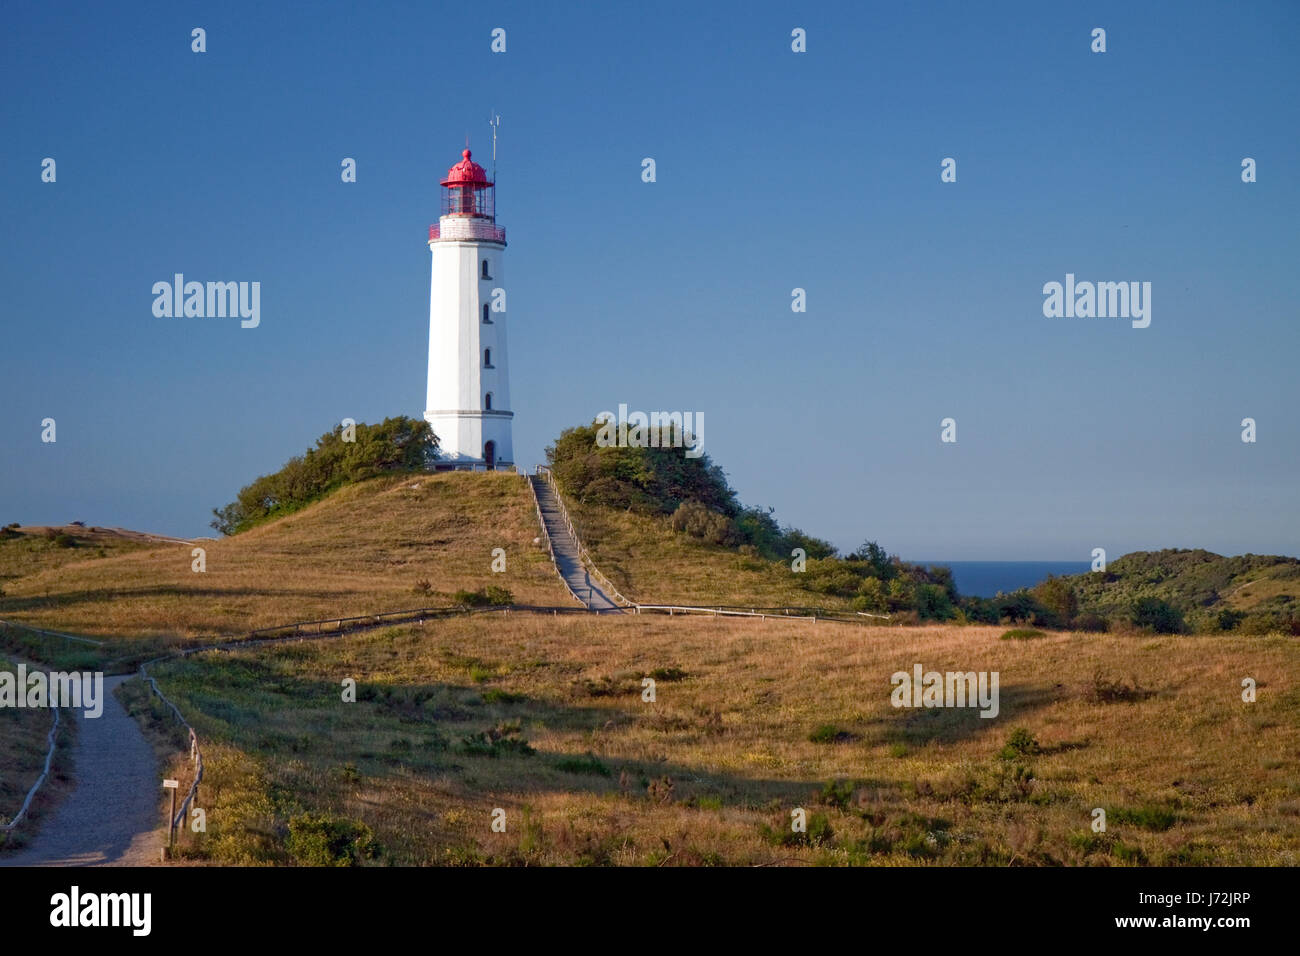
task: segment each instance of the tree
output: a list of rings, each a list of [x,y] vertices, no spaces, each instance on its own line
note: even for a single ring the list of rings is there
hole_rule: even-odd
[[[829,542],[815,537],[796,528],[787,526],[782,529],[784,556],[788,555],[793,548],[802,548],[810,559],[829,558],[835,556],[837,550],[835,546]]]
[[[1174,634],[1184,632],[1185,626],[1181,612],[1167,602],[1154,597],[1143,597],[1133,603],[1131,611],[1131,620],[1135,626],[1163,634]]]
[[[884,587],[880,579],[873,577],[862,579],[858,587],[858,592],[852,603],[855,610],[870,612],[882,612],[887,609],[888,603]]]
[[[914,594],[915,606],[920,618],[924,620],[947,620],[952,618],[955,612],[951,601],[945,589],[937,584],[921,584],[916,587]]]
[[[889,581],[897,575],[898,570],[894,560],[876,541],[866,541],[858,551],[848,556],[849,560],[864,561],[871,565],[874,575],[884,581]]]
[[[1009,594],[1000,594],[994,599],[1001,619],[1017,624],[1030,622],[1045,610],[1033,597],[1027,590],[1023,588]]]
[[[1050,576],[1032,589],[1031,594],[1055,619],[1057,626],[1067,626],[1077,614],[1078,604],[1076,593],[1067,578]]]
[[[911,609],[914,605],[914,587],[912,583],[902,578],[896,578],[889,583],[888,596],[890,610],[904,610]]]

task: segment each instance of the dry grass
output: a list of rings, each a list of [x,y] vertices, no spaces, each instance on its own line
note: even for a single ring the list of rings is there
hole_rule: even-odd
[[[793,572],[789,562],[779,563],[740,554],[736,550],[710,545],[671,529],[666,520],[597,506],[583,506],[566,497],[566,504],[585,545],[598,566],[630,600],[648,604],[820,607],[839,611],[848,608],[848,600],[799,588],[799,576]]]
[[[155,673],[204,739],[208,775],[200,794],[210,828],[194,851],[225,863],[316,863],[364,846],[361,858],[387,864],[1078,864],[1300,864],[1300,667],[1293,638],[1049,634],[1031,641],[1003,641],[998,627],[881,628],[716,618],[498,616],[493,614],[230,653],[209,652],[159,666]],[[299,619],[355,615],[446,602],[454,591],[504,585],[520,603],[571,604],[541,544],[528,487],[514,475],[446,474],[382,479],[344,489],[315,506],[233,538],[207,543],[207,573],[193,573],[189,545],[140,546],[100,558],[88,548],[0,553],[5,590],[0,616],[114,639],[108,656],[139,652],[153,638],[210,640]],[[579,508],[575,516],[600,567],[632,598],[648,602],[843,606],[799,588],[790,569],[695,542],[651,518]],[[917,663],[933,669],[1001,673],[1001,714],[989,721],[968,710],[891,708],[889,675]],[[16,722],[0,754],[8,795],[36,762],[30,740],[41,728]],[[809,833],[791,834],[790,811],[807,810]],[[1258,681],[1258,703],[1240,701],[1243,677]],[[1096,806],[1110,815],[1106,834],[1089,829]],[[345,677],[360,684],[357,703],[340,700]],[[508,552],[507,573],[489,570],[496,546]],[[130,704],[140,713],[159,711],[137,688]],[[642,701],[642,677],[657,679],[657,701]],[[490,829],[493,808],[506,810],[506,833]]]
[[[166,545],[34,571],[4,584],[7,597],[0,599],[0,617],[95,636],[212,639],[291,621],[348,616],[446,603],[455,591],[493,585],[508,588],[519,603],[571,605],[543,544],[533,544],[539,530],[528,486],[515,475],[453,473],[378,479],[345,488],[300,512],[227,539],[198,543],[206,548],[206,573],[192,571],[191,545]],[[507,571],[499,574],[491,571],[492,549],[506,549]],[[430,582],[428,593],[415,591],[419,580]]]
[[[0,588],[8,588],[13,580],[77,563],[145,549],[152,545],[140,537],[126,535],[103,528],[60,527],[32,526],[18,529],[18,533],[0,531]],[[60,547],[47,537],[47,532],[70,535],[74,542],[74,547]]]
[[[41,773],[48,749],[48,736],[53,720],[52,710],[44,708],[36,709],[0,707],[0,823],[9,823],[18,812],[29,791]],[[23,823],[14,831],[0,832],[0,853],[22,847],[53,804],[69,787],[70,760],[68,756],[72,740],[72,722],[64,720],[59,731],[59,746],[49,779],[38,793]],[[0,672],[13,672],[16,665],[0,656]]]
[[[937,627],[890,629],[700,618],[559,618],[513,615],[457,620],[229,655],[210,655],[161,668],[159,677],[207,742],[208,774],[204,799],[211,828],[202,850],[222,862],[294,862],[285,837],[287,820],[310,809],[364,824],[374,834],[377,863],[608,864],[1132,864],[1300,864],[1300,666],[1293,641],[1279,638],[1129,637],[1062,633],[1027,642],[1000,641],[1001,628]],[[936,670],[997,670],[1001,676],[1001,714],[990,720],[956,709],[903,710],[890,707],[890,675],[917,663]],[[486,756],[466,740],[493,730],[527,742],[537,753]],[[1154,691],[1129,703],[1095,703],[1096,675]],[[999,756],[1014,728],[1025,728],[1040,750],[1012,760]],[[809,813],[811,838],[790,835],[790,811],[799,806]],[[339,683],[347,676],[359,681],[360,702],[342,703]],[[1242,703],[1239,682],[1248,675],[1259,683],[1259,702]],[[641,679],[660,670],[655,703],[642,702]],[[1106,808],[1111,824],[1104,835],[1089,830],[1094,807]],[[491,831],[491,813],[506,809],[507,832]]]

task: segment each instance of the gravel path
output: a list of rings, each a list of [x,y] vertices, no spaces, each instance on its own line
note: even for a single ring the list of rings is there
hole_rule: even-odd
[[[105,677],[103,715],[89,720],[76,711],[64,711],[65,718],[72,714],[78,725],[72,773],[75,788],[47,817],[26,849],[0,859],[0,866],[150,865],[158,863],[164,830],[161,779],[157,760],[134,719],[129,716],[113,692],[128,676]]]

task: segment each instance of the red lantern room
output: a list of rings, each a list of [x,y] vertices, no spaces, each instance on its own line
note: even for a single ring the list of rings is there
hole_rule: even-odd
[[[440,184],[446,189],[442,196],[441,215],[471,217],[495,222],[495,186],[487,177],[485,169],[471,160],[471,149],[463,150],[463,159],[448,170],[447,177]]]

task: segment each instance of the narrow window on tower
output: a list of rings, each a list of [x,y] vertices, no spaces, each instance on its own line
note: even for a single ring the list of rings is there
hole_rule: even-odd
[[[491,349],[484,349],[484,368],[492,368],[491,357]]]
[[[489,392],[485,394],[485,400],[484,404],[485,410],[492,410],[492,393]]]
[[[484,279],[491,279],[489,272],[489,265],[488,260],[482,260],[481,271],[481,277]]]
[[[485,303],[482,307],[482,320],[483,324],[493,324],[490,315],[490,305]]]

